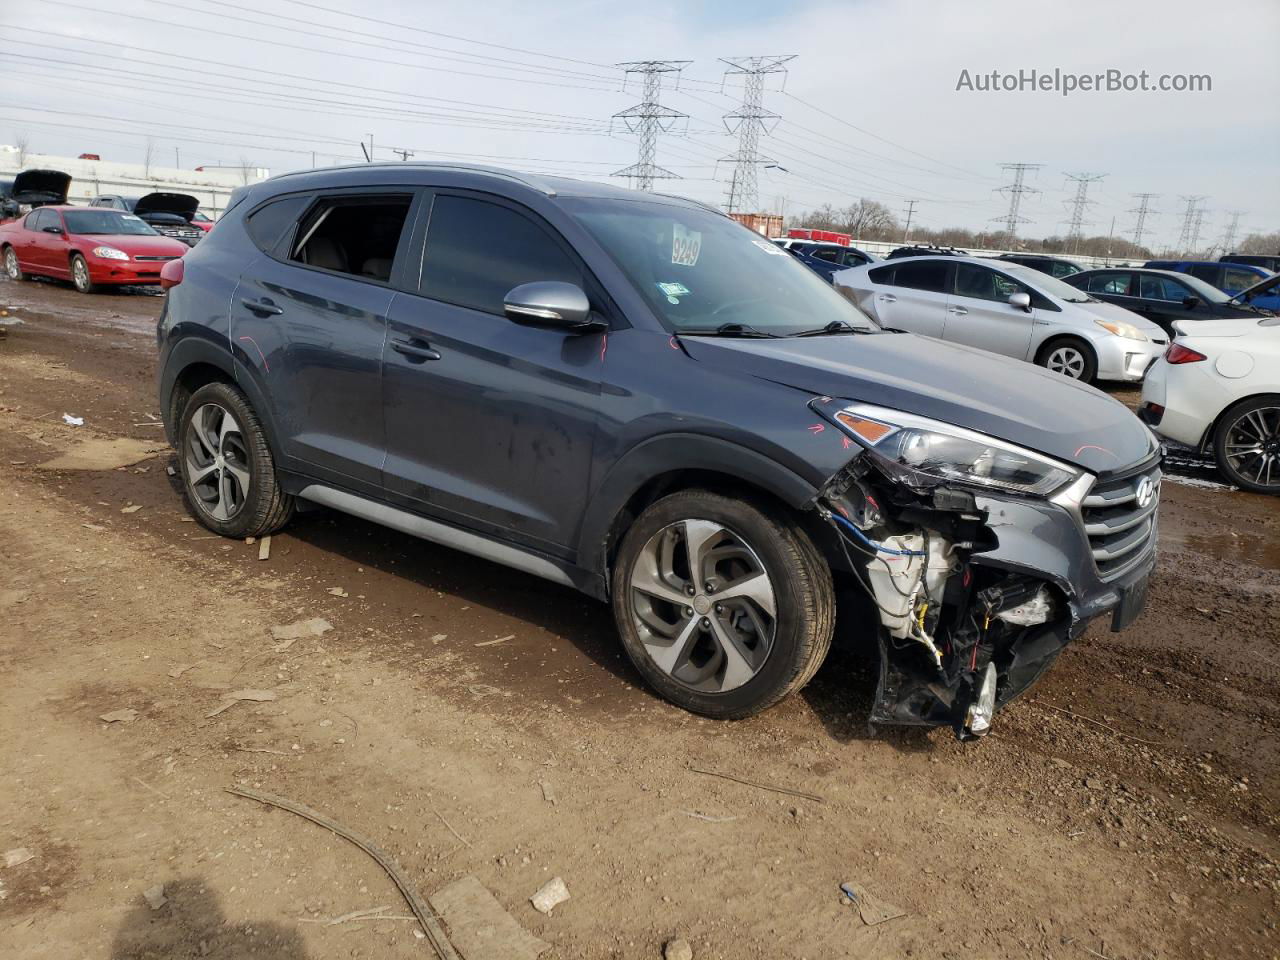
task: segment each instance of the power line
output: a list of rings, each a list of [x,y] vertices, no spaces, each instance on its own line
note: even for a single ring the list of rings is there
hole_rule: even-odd
[[[1024,181],[1026,172],[1039,169],[1043,164],[1027,163],[1009,163],[1001,165],[1001,169],[1012,173],[1013,182],[998,189],[998,192],[1005,193],[1009,196],[1009,208],[1004,216],[992,218],[993,221],[1004,222],[1005,231],[1010,241],[1016,238],[1018,224],[1030,222],[1028,218],[1021,216],[1019,212],[1023,195],[1041,193],[1038,189],[1025,186]]]
[[[724,115],[725,124],[730,133],[737,133],[739,140],[737,152],[724,159],[734,161],[734,169],[726,205],[729,212],[755,212],[758,205],[758,165],[762,160],[758,154],[759,136],[768,132],[781,116],[763,109],[764,80],[767,75],[787,72],[785,65],[797,55],[779,55],[720,59],[728,65],[724,76],[742,75],[745,79],[742,103],[737,110]]]
[[[1159,194],[1149,193],[1138,193],[1131,196],[1139,201],[1139,206],[1128,211],[1136,214],[1136,220],[1133,232],[1133,242],[1135,246],[1141,247],[1143,238],[1146,233],[1146,222],[1149,216],[1157,215],[1159,211],[1150,209],[1150,201],[1159,197]]]
[[[659,100],[663,75],[674,73],[678,79],[680,71],[692,61],[669,61],[649,60],[623,63],[618,65],[627,75],[638,74],[642,77],[643,87],[642,102],[612,115],[625,123],[629,132],[638,135],[638,158],[636,163],[615,172],[612,176],[624,176],[629,178],[634,188],[643,191],[652,191],[654,179],[678,179],[678,174],[655,164],[657,141],[660,132],[669,132],[677,121],[688,118],[687,114],[662,105]]]
[[[1107,175],[1101,174],[1078,173],[1080,174],[1066,174],[1068,181],[1076,183],[1076,191],[1074,197],[1067,202],[1071,210],[1067,240],[1073,243],[1073,252],[1078,252],[1080,241],[1082,237],[1084,225],[1088,222],[1084,218],[1085,211],[1093,202],[1088,199],[1088,189],[1091,183],[1099,182]]]

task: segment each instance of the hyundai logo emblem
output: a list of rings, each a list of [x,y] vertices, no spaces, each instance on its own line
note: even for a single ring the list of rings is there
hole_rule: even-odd
[[[1139,482],[1136,491],[1136,497],[1137,503],[1140,508],[1145,508],[1150,505],[1156,494],[1156,488],[1155,484],[1150,477],[1143,477]]]

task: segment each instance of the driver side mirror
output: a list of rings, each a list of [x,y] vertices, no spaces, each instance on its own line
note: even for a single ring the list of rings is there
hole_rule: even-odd
[[[589,300],[583,290],[575,284],[558,281],[542,281],[519,285],[508,292],[504,299],[504,311],[507,317],[514,322],[526,325],[552,327],[572,332],[583,333],[604,329],[604,321],[592,317]]]
[[[1012,307],[1030,312],[1031,308],[1031,299],[1028,293],[1019,291],[1012,294],[1008,297],[1008,302]]]
[[[52,225],[43,227],[43,232],[60,235],[64,232],[62,226]]]
[[[1200,298],[1196,296],[1187,296],[1182,301],[1183,306],[1187,309],[1192,309],[1200,304]]]

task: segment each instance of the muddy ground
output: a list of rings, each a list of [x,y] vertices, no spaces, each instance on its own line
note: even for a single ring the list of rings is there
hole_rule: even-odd
[[[409,919],[323,921],[383,906],[391,918],[408,915],[401,896],[368,856],[309,822],[225,792],[248,785],[303,802],[381,844],[424,894],[473,874],[523,926],[553,946],[546,958],[658,958],[667,939],[686,937],[696,958],[1130,958],[1277,957],[1280,890],[1280,502],[1213,485],[1211,468],[1163,488],[1160,568],[1146,617],[1121,636],[1099,624],[1067,652],[1031,696],[1009,707],[985,742],[961,746],[946,731],[869,734],[865,722],[873,678],[867,664],[839,647],[805,693],[752,721],[717,724],[656,700],[621,656],[606,608],[565,589],[334,513],[300,515],[260,562],[257,546],[214,538],[191,520],[171,477],[153,390],[157,297],[134,294],[80,296],[57,284],[0,282],[0,307],[19,320],[0,349],[0,852],[27,847],[32,858],[0,870],[0,956],[28,958],[430,957]],[[839,883],[852,880],[904,910],[905,917],[868,927],[840,900]],[[563,877],[573,898],[545,917],[527,899],[550,877]],[[272,626],[323,617],[334,629],[288,643],[272,638]],[[813,795],[808,800],[693,771],[712,770]],[[234,690],[270,692],[208,716]],[[71,451],[96,470],[43,467]],[[151,910],[142,891],[160,883],[168,902]]]

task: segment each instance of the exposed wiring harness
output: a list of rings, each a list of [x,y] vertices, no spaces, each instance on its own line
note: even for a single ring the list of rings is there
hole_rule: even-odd
[[[895,556],[911,556],[922,557],[927,556],[927,551],[900,550],[889,548],[868,538],[857,526],[837,512],[831,512],[832,519],[852,533],[859,540],[868,547],[876,551]]]

